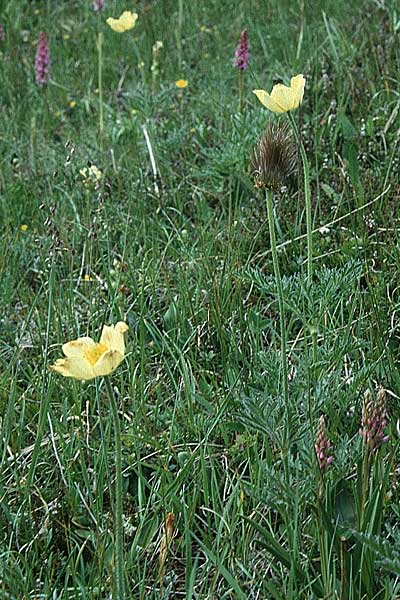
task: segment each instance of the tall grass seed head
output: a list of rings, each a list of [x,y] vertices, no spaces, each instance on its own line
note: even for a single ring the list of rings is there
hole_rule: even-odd
[[[261,137],[253,153],[251,160],[251,167],[257,188],[276,190],[288,184],[291,177],[295,172],[297,167],[297,157],[298,151],[291,132],[287,124],[280,123],[275,121],[269,123],[264,133]]]

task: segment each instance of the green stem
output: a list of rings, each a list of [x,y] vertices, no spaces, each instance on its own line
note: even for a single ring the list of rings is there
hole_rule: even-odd
[[[40,404],[38,425],[35,442],[33,450],[30,468],[27,476],[25,488],[25,497],[30,494],[31,487],[35,473],[37,463],[41,449],[41,444],[49,410],[51,397],[49,392],[47,371],[48,369],[47,362],[49,345],[50,333],[52,323],[53,309],[53,294],[55,286],[54,251],[54,248],[52,251],[52,261],[50,269],[48,288],[48,305],[46,329],[42,382],[40,396]]]
[[[310,188],[309,165],[307,157],[296,122],[291,112],[287,112],[288,116],[298,144],[302,161],[304,184],[304,191],[306,219],[307,253],[307,279],[308,289],[311,294],[311,289],[313,274],[313,241],[311,195]],[[312,352],[312,363],[310,373],[310,381],[313,385],[315,392],[316,382],[316,371],[318,342],[317,339],[317,329],[313,322],[311,328]],[[309,409],[311,415],[311,396],[309,387]]]
[[[182,39],[183,17],[183,0],[179,0],[178,5],[178,19],[177,38],[178,60],[179,70],[181,70],[182,64]]]
[[[123,531],[122,514],[123,510],[122,501],[122,455],[121,432],[117,406],[113,389],[108,377],[105,377],[105,382],[110,401],[114,424],[115,446],[115,467],[116,471],[115,482],[115,542],[114,565],[115,580],[114,591],[114,600],[125,600],[124,560],[123,539]]]
[[[239,94],[239,112],[241,112],[243,108],[243,90],[244,86],[243,75],[243,71],[240,69],[239,68],[238,74]]]
[[[370,474],[370,449],[368,444],[364,442],[364,455],[362,469],[362,482],[361,502],[359,522],[359,531],[363,532],[364,524],[364,518],[366,507],[368,495],[369,482]]]
[[[304,146],[300,138],[298,129],[294,118],[290,112],[288,112],[289,119],[297,140],[299,146],[302,162],[304,182],[304,193],[305,199],[306,221],[307,243],[307,279],[310,287],[312,282],[313,266],[312,262],[313,258],[312,225],[312,218],[311,195],[310,188],[309,165]]]
[[[103,139],[104,123],[103,100],[103,95],[102,72],[102,57],[103,37],[103,33],[100,28],[101,28],[101,22],[99,17],[98,45],[98,82],[99,104],[99,125],[100,145],[101,151],[103,148]]]
[[[269,228],[271,251],[272,255],[274,272],[276,281],[278,297],[278,301],[280,317],[281,347],[281,359],[283,383],[283,390],[286,409],[288,409],[289,405],[288,376],[286,349],[286,327],[284,301],[282,283],[278,260],[273,209],[273,196],[272,191],[268,190],[266,192],[266,198]]]

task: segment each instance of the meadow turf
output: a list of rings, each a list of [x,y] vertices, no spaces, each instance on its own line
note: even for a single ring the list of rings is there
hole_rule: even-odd
[[[399,263],[400,12],[396,0],[291,0],[109,1],[98,18],[87,0],[0,0],[0,21],[6,34],[0,44],[0,428],[0,599],[107,599],[114,590],[114,434],[107,392],[102,378],[83,383],[49,372],[48,366],[62,356],[61,343],[87,334],[98,340],[102,325],[124,320],[129,324],[126,359],[110,378],[117,398],[123,443],[123,520],[127,597],[134,599],[400,599],[399,466]],[[314,253],[313,285],[307,286],[304,192],[301,170],[287,191],[275,196],[275,223],[285,301],[290,403],[285,405],[282,393],[279,314],[264,194],[255,188],[249,168],[251,152],[269,120],[282,119],[263,108],[251,91],[303,72],[307,82],[301,110],[294,111],[310,166]],[[365,450],[359,432],[364,392],[386,388],[389,440],[371,458],[370,479],[365,482]],[[42,90],[36,83],[33,63],[40,31],[47,33],[51,56],[51,80]],[[314,453],[318,419],[324,414],[335,460],[322,478]],[[245,26],[250,40],[250,66],[244,73],[244,103],[239,112],[238,71],[231,65],[236,45]],[[136,28],[121,35],[109,29],[104,20],[127,9],[138,12]],[[99,136],[98,27],[103,31],[104,135]],[[86,181],[80,171],[94,164],[103,172],[100,184]],[[163,41],[154,71],[152,46],[158,40]],[[174,525],[165,551],[165,520]],[[177,79],[186,79],[189,86],[178,90]]]

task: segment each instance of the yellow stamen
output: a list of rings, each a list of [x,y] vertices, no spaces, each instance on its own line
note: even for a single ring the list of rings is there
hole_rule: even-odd
[[[84,352],[84,356],[92,366],[96,363],[99,359],[108,349],[106,345],[99,343],[97,343],[92,347]]]

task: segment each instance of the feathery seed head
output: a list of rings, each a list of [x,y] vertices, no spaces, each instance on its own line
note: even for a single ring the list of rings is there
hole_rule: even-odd
[[[295,172],[297,165],[297,148],[292,135],[291,131],[287,125],[275,121],[269,123],[264,133],[260,139],[253,153],[251,161],[251,167],[254,174],[255,182],[255,187],[263,189],[278,189],[283,186],[288,184],[289,179]]]

